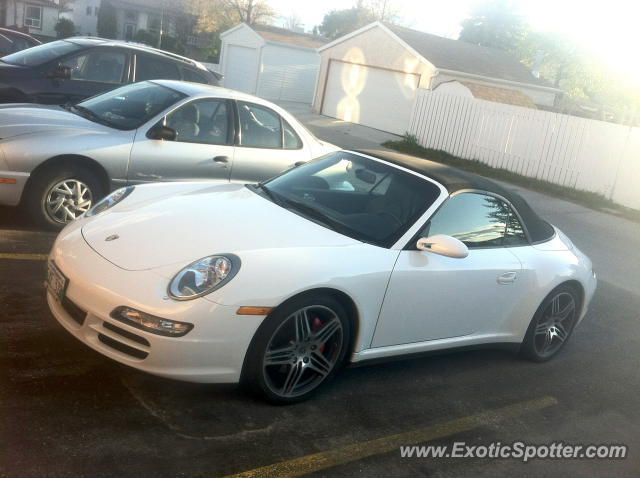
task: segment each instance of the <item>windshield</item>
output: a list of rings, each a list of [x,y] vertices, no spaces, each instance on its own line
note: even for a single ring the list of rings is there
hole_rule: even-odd
[[[81,49],[81,46],[67,41],[60,40],[40,45],[2,57],[2,61],[11,64],[25,66],[39,66],[49,61],[67,54]]]
[[[143,82],[125,86],[83,101],[76,106],[67,107],[73,112],[93,121],[105,124],[114,128],[125,130],[136,129],[164,110],[187,96],[184,94],[153,82]]]
[[[384,247],[391,247],[438,197],[441,191],[434,183],[384,163],[348,152],[336,152],[287,172],[257,187],[263,190],[264,196],[282,206],[338,232],[358,240]]]

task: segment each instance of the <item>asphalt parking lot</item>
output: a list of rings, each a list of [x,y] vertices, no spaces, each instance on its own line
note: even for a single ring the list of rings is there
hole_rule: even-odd
[[[386,363],[345,369],[324,391],[308,402],[286,407],[271,406],[244,394],[234,386],[188,384],[149,376],[110,361],[79,343],[57,324],[48,311],[42,284],[45,272],[45,257],[56,235],[35,229],[19,210],[0,208],[0,371],[0,477],[146,477],[215,477],[244,473],[240,476],[439,476],[637,476],[640,465],[640,411],[638,407],[640,392],[640,253],[640,224],[523,190],[535,209],[562,229],[593,259],[600,282],[589,312],[565,349],[552,361],[541,365],[523,361],[504,351],[478,351]],[[533,460],[525,464],[516,459],[442,458],[401,458],[399,445],[464,443],[483,446],[498,441],[504,444],[520,441],[530,444],[623,444],[629,447],[625,460]]]

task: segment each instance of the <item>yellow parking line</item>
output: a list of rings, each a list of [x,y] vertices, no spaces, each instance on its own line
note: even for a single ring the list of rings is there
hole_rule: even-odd
[[[418,444],[457,434],[486,425],[490,425],[543,409],[558,403],[554,397],[547,396],[515,404],[501,408],[485,411],[480,413],[415,430],[357,443],[258,468],[229,476],[224,478],[259,478],[266,477],[288,478],[297,477],[372,456],[399,450],[400,446]]]
[[[0,253],[0,259],[22,260],[45,261],[47,260],[48,256],[47,254],[25,253]]]

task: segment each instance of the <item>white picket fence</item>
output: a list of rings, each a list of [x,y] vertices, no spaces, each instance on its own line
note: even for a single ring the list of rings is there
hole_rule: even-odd
[[[527,176],[574,188],[598,193],[624,206],[640,209],[640,128],[624,126],[538,110],[475,99],[449,95],[418,89],[409,129],[425,147],[442,150],[465,159],[476,159],[491,166],[502,168]]]

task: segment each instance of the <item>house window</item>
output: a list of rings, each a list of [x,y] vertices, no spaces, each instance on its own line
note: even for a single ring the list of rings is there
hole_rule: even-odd
[[[42,21],[42,7],[30,5],[26,5],[25,10],[24,25],[34,28],[41,29]]]
[[[92,11],[92,7],[91,6],[87,6],[86,9],[86,15],[91,15]]]
[[[187,35],[187,42],[186,40],[187,45],[196,46],[198,38],[197,37],[193,35],[189,35],[188,37]]]
[[[94,8],[94,15],[97,16],[98,16],[99,12],[99,8],[100,7],[96,6]]]

